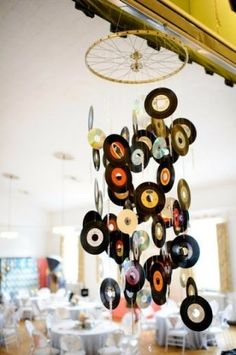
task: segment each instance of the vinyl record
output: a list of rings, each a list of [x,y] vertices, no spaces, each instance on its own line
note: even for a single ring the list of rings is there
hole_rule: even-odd
[[[188,277],[186,285],[186,291],[187,297],[195,296],[195,298],[198,294],[198,292],[196,284],[193,278],[192,277]]]
[[[130,162],[130,149],[127,140],[120,135],[116,134],[112,134],[108,136],[107,136],[104,142],[103,149],[107,160],[114,165],[124,165]]]
[[[182,156],[185,156],[188,152],[189,148],[189,144],[187,135],[181,125],[177,125],[177,124],[173,126],[171,130],[171,142],[172,146],[176,153]]]
[[[100,168],[100,151],[97,149],[93,149],[92,152],[93,164],[96,171],[98,171]]]
[[[183,323],[190,329],[194,331],[203,331],[205,330],[211,325],[213,317],[212,310],[208,302],[202,297],[197,295],[198,296],[190,296],[184,299],[181,305],[180,309],[180,313]]]
[[[173,215],[173,205],[175,201],[175,198],[171,197],[167,197],[165,203],[164,207],[161,212],[161,215],[164,220],[171,220],[171,224],[172,223]]]
[[[123,233],[119,231],[115,231],[110,233],[110,242],[108,252],[109,256],[115,260],[117,264],[121,265],[124,261],[129,255],[130,247],[129,235]]]
[[[184,179],[180,179],[177,186],[178,199],[181,207],[184,210],[188,210],[190,206],[191,200],[191,194],[189,186],[186,180]]]
[[[103,223],[107,226],[109,232],[112,232],[117,230],[117,217],[116,215],[112,213],[108,213],[103,219]]]
[[[120,134],[128,143],[129,145],[130,138],[130,134],[129,130],[127,126],[124,126],[122,129]]]
[[[169,128],[165,125],[164,120],[160,119],[156,119],[152,118],[151,120],[151,124],[152,130],[157,137],[161,137],[165,138],[168,137],[169,132]]]
[[[126,288],[128,291],[137,292],[142,289],[143,285],[144,285],[145,277],[144,271],[142,267],[139,263],[135,262],[133,262],[128,268],[125,273],[126,279]]]
[[[152,148],[152,155],[154,159],[158,162],[165,156],[167,156],[169,153],[169,149],[167,148],[167,144],[165,138],[163,137],[157,137],[154,142]]]
[[[131,242],[131,247],[133,254],[133,256],[135,261],[139,261],[141,253],[140,242],[139,234],[138,234],[136,230],[132,235]]]
[[[154,263],[158,262],[158,255],[154,255],[150,257],[145,261],[145,262],[143,266],[144,271],[146,279],[150,282],[150,272],[151,268]]]
[[[173,218],[172,222],[174,231],[176,235],[177,235],[183,232],[187,229],[188,223],[188,213],[184,213],[181,209],[178,200],[175,200],[173,204]]]
[[[88,211],[85,215],[83,219],[83,225],[84,227],[87,223],[96,221],[100,221],[102,220],[101,216],[97,211],[91,210],[89,211]]]
[[[189,144],[191,144],[195,141],[197,134],[197,133],[196,129],[193,123],[189,120],[185,118],[178,118],[173,121],[173,125],[178,124],[180,124],[182,126],[186,133],[189,141]]]
[[[132,145],[137,141],[145,143],[149,149],[150,151],[152,148],[152,146],[154,142],[156,137],[155,136],[153,133],[147,130],[141,129],[143,130],[139,130],[133,135],[132,140]]]
[[[163,244],[164,245],[166,238],[166,229],[164,221],[160,215],[153,217],[152,228],[152,236],[154,244],[159,248],[162,248]]]
[[[108,232],[107,228],[102,221],[92,221],[85,224],[81,232],[80,237],[81,244],[85,251],[86,251],[91,254],[96,255],[101,253],[107,249],[108,243]]]
[[[166,193],[170,191],[174,183],[175,179],[175,172],[174,167],[171,163],[163,161],[159,166],[157,170],[157,183],[161,186],[163,191]]]
[[[88,141],[91,147],[95,149],[101,149],[103,146],[104,141],[106,137],[104,132],[101,129],[97,128],[91,128],[93,129],[89,130],[88,135],[87,134]]]
[[[132,113],[132,119],[133,133],[136,134],[138,130],[138,122],[137,115],[135,110],[133,110]]]
[[[88,131],[89,131],[93,128],[94,116],[94,110],[92,104],[89,109],[88,120]]]
[[[124,291],[124,296],[128,306],[131,307],[129,306],[133,307],[135,305],[136,301],[136,297],[137,293],[135,292],[130,291],[126,289]]]
[[[166,303],[166,293],[158,293],[152,290],[151,295],[152,293],[152,298],[155,303],[160,306]]]
[[[180,267],[185,268],[189,268],[196,264],[198,260],[200,253],[199,245],[198,244],[196,240],[192,237],[186,234],[181,234],[183,235],[178,236],[172,241],[171,246],[171,257],[174,263]]]
[[[136,213],[131,210],[127,209],[124,209],[118,213],[117,218],[117,225],[120,231],[124,233],[131,234],[135,231],[136,227],[137,227],[138,221]]]
[[[146,111],[152,118],[163,119],[169,117],[176,109],[178,101],[176,96],[174,92],[171,90],[167,88],[158,88],[153,90],[147,95],[147,96],[145,100],[144,105]]]
[[[147,249],[149,245],[150,241],[150,240],[149,236],[147,232],[143,230],[137,230],[133,233],[132,237],[133,237],[135,233],[136,234],[139,240],[139,242],[140,250],[143,251]]]
[[[99,192],[99,188],[98,181],[95,177],[94,184],[94,200],[96,208],[97,208],[98,202]]]
[[[141,141],[137,141],[131,146],[131,150],[130,167],[131,171],[136,172],[140,172],[145,169],[148,164],[150,157],[150,151],[148,147],[145,143]]]
[[[128,167],[126,166],[121,166],[117,167],[110,164],[106,167],[105,174],[105,178],[108,185],[110,189],[114,192],[123,193],[121,192],[126,192],[130,187],[132,182],[132,178],[131,173]]]
[[[110,200],[115,204],[119,206],[124,206],[126,201],[128,200],[131,201],[132,204],[134,200],[133,192],[133,188],[131,185],[131,189],[121,193],[113,192],[109,187],[108,190],[108,195]]]
[[[152,300],[151,291],[148,289],[144,289],[137,292],[136,302],[139,308],[144,309],[151,305]]]
[[[138,210],[140,212],[145,215],[155,215],[159,213],[163,208],[165,204],[165,195],[161,188],[156,184],[152,182],[144,182],[137,187],[135,191],[135,203]]]
[[[151,215],[149,215],[142,213],[137,209],[138,217],[138,224],[140,224],[144,222],[147,222],[149,220],[150,216]]]
[[[164,269],[161,264],[158,262],[152,265],[150,272],[150,283],[151,287],[152,295],[154,302],[160,305],[164,304],[166,302],[166,298],[167,284],[165,280],[165,274]]]
[[[119,305],[120,299],[120,289],[118,284],[114,279],[110,278],[107,278],[103,280],[100,287],[100,297],[103,304],[107,309],[114,309]]]
[[[164,270],[164,275],[165,281],[169,286],[171,282],[172,272],[172,263],[170,255],[168,253],[166,254],[160,254],[158,257],[158,261],[162,266]]]

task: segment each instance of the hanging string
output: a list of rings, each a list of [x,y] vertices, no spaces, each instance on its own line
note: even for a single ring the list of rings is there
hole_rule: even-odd
[[[8,224],[7,229],[10,230],[11,222],[12,206],[12,181],[13,177],[11,175],[9,178],[10,182],[9,180],[9,187],[8,204]]]

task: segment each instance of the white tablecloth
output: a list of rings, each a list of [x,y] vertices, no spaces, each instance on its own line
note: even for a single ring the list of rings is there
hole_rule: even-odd
[[[53,326],[51,330],[51,334],[52,346],[55,348],[60,349],[60,338],[62,335],[66,335],[70,334],[80,336],[85,350],[87,355],[96,355],[98,350],[103,347],[104,347],[106,340],[108,334],[119,327],[111,321],[97,321],[95,325],[92,329],[76,329],[76,322],[72,320],[65,320]]]
[[[184,328],[188,330],[188,333],[186,338],[186,342],[190,348],[195,349],[207,349],[207,333],[205,332],[199,332],[193,331],[187,328]],[[157,312],[156,317],[156,340],[158,344],[159,345],[164,346],[165,344],[168,327],[166,321],[166,317],[170,316],[169,315],[161,314],[157,314],[160,312]]]

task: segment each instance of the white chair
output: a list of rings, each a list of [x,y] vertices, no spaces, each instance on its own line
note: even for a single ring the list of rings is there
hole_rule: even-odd
[[[223,311],[219,312],[219,316],[220,324],[222,328],[228,328],[229,326],[227,321],[229,320],[231,315],[233,311],[233,307],[232,304],[228,304]]]
[[[183,325],[179,317],[175,325],[172,324],[170,318],[167,317],[165,320],[167,329],[165,345],[165,351],[168,351],[168,347],[169,345],[173,346],[182,347],[182,354],[184,354],[185,350],[186,343],[186,339],[188,332],[187,330],[181,327]]]
[[[15,344],[18,348],[18,339],[16,330],[13,328],[3,328],[0,334],[2,335],[4,344],[6,346],[7,352],[9,351],[9,347],[11,344]]]
[[[122,355],[123,353],[121,347],[122,340],[124,339],[124,331],[120,329],[118,329],[113,332],[108,334],[105,345],[105,347],[99,349],[98,352],[99,355]]]
[[[81,343],[80,337],[73,335],[63,335],[60,340],[61,355],[65,355],[63,354],[70,355],[84,355],[86,354],[83,348],[82,341]]]

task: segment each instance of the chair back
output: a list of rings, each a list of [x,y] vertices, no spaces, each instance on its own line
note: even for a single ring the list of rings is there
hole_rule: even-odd
[[[60,340],[60,342],[61,350],[69,352],[75,352],[83,349],[82,343],[81,342],[80,337],[73,335],[63,335]]]
[[[30,337],[32,337],[33,332],[35,329],[35,328],[32,322],[28,320],[25,320],[25,327]]]
[[[41,332],[37,330],[33,330],[32,335],[34,347],[36,349],[47,348],[48,344],[47,339]]]

